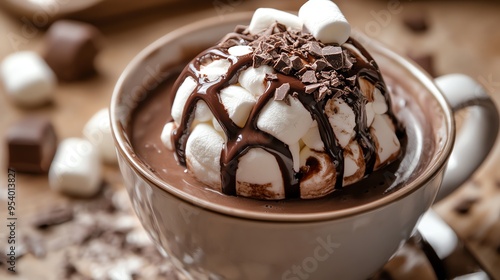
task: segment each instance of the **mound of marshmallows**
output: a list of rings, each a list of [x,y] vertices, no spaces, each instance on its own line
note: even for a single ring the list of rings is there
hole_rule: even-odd
[[[334,166],[327,154],[316,122],[297,98],[290,98],[290,105],[271,99],[260,113],[256,126],[287,144],[293,157],[293,168],[296,173],[305,165],[308,158],[313,157],[318,161],[322,169],[314,176],[300,181],[301,198],[314,198],[323,196],[333,191]],[[316,39],[326,44],[344,44],[350,36],[350,26],[336,4],[328,0],[310,0],[303,5],[299,11],[298,16],[278,10],[266,8],[257,9],[248,28],[249,34],[258,34],[277,22],[289,28],[300,30],[305,26]],[[226,142],[224,133],[208,107],[202,100],[196,104],[194,123],[186,145],[186,157],[188,164],[188,169],[198,180],[216,190],[221,190],[220,160],[221,150]],[[238,195],[264,199],[285,199],[282,173],[274,156],[260,148],[252,148],[239,159],[236,177]],[[356,123],[353,108],[340,98],[331,98],[325,110],[338,142],[342,148],[350,151],[344,153],[344,186],[364,178],[364,163],[361,147],[354,138]],[[257,100],[264,93],[267,83],[265,75],[275,73],[273,68],[264,64],[258,68],[250,67],[240,72],[237,83],[220,90],[220,99],[233,122],[241,127],[245,124],[249,115]],[[368,125],[376,139],[378,162],[375,169],[399,153],[400,145],[395,133],[394,125],[386,113],[389,109],[384,97],[378,89],[368,82],[359,81],[364,90],[369,90],[374,100],[366,105]],[[189,76],[177,90],[171,113],[174,121],[166,124],[161,135],[162,141],[168,149],[173,150],[172,132],[181,122],[187,99],[197,87],[199,82]],[[207,65],[201,65],[200,73],[207,81],[214,81],[226,74],[232,63],[226,59],[217,59]],[[252,53],[252,47],[240,45],[228,48],[229,55],[240,56]],[[254,190],[248,191],[243,185],[264,187],[275,195],[260,195]]]

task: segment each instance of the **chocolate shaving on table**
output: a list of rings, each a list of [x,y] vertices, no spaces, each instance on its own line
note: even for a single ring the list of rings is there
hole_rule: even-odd
[[[459,214],[464,215],[469,213],[472,207],[478,200],[477,198],[466,198],[461,201],[454,207],[454,211]]]
[[[61,224],[73,220],[73,209],[69,206],[56,206],[44,211],[39,212],[34,218],[32,222],[33,226],[39,229],[45,229],[52,226]]]
[[[415,33],[422,33],[428,30],[429,27],[427,17],[423,12],[419,12],[421,13],[417,13],[410,15],[405,16],[403,20],[404,25],[411,31]]]

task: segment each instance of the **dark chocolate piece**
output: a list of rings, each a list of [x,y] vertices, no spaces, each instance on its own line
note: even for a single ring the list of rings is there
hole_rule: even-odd
[[[404,25],[410,30],[415,33],[422,33],[428,30],[429,27],[426,15],[425,14],[421,12],[422,13],[416,13],[409,15],[406,16],[403,20]]]
[[[304,64],[301,58],[295,55],[291,57],[290,60],[292,64],[292,67],[293,69],[298,71],[299,70],[304,66]]]
[[[322,54],[323,56],[334,69],[337,70],[342,68],[344,64],[343,52],[341,47],[337,46],[327,46],[322,49]]]
[[[290,84],[289,83],[285,83],[280,86],[281,87],[276,88],[275,93],[274,100],[282,101],[285,99],[289,92],[290,88]]]
[[[314,70],[307,70],[302,76],[302,83],[306,84],[310,84],[317,83],[317,79]]]
[[[460,201],[456,206],[455,204],[454,211],[457,212],[459,214],[464,215],[469,213],[472,207],[478,200],[477,198],[467,198]]]
[[[433,77],[436,77],[436,75],[434,67],[434,59],[432,55],[428,54],[418,55],[408,54],[409,58],[416,62],[419,65],[427,72]]]
[[[322,57],[322,49],[319,43],[314,41],[307,43],[307,49],[309,53],[316,57]]]
[[[45,36],[45,52],[44,57],[47,63],[61,80],[73,81],[87,77],[95,72],[94,61],[100,49],[100,33],[97,28],[89,24],[81,22],[68,20],[59,20],[52,24]]]
[[[32,222],[33,226],[40,229],[45,229],[51,226],[57,225],[73,220],[73,209],[68,206],[57,206],[52,208],[38,213],[34,218]]]
[[[321,83],[315,83],[317,84],[313,84],[305,86],[305,93],[309,94],[312,93],[320,87],[321,87]]]
[[[9,166],[19,172],[36,173],[43,173],[47,172],[53,159],[57,146],[57,137],[54,129],[49,119],[41,116],[30,116],[12,125],[7,132],[6,136],[8,148],[9,158],[8,162]]]
[[[278,79],[277,75],[274,73],[266,73],[265,78],[265,79],[269,81],[276,80]]]

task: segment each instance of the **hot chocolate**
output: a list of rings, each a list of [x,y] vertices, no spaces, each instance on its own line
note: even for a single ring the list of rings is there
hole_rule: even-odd
[[[137,156],[156,176],[170,185],[183,191],[204,199],[226,206],[254,212],[282,214],[307,214],[339,210],[357,206],[374,201],[396,190],[404,185],[406,181],[411,180],[416,171],[428,164],[426,154],[432,152],[434,147],[430,146],[423,152],[424,139],[422,135],[430,134],[424,132],[425,118],[411,96],[405,93],[403,88],[395,84],[403,81],[395,81],[386,76],[387,83],[391,90],[395,115],[402,123],[405,128],[406,136],[401,138],[402,154],[399,159],[380,170],[373,172],[361,181],[321,198],[311,200],[293,199],[278,201],[268,201],[230,196],[218,193],[197,180],[186,172],[185,167],[178,164],[171,151],[164,146],[160,137],[165,123],[171,119],[170,107],[173,101],[171,90],[178,72],[172,71],[172,75],[168,78],[157,88],[149,93],[146,99],[139,104],[132,115],[129,127],[129,136]],[[178,71],[182,69],[183,65],[177,65]]]

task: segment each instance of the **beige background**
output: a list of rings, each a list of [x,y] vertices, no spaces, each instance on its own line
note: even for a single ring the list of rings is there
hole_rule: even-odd
[[[401,1],[396,12],[388,7],[388,1],[363,1],[343,0],[338,2],[354,28],[366,32],[401,53],[435,54],[436,73],[442,74],[458,72],[468,74],[482,83],[498,104],[500,103],[500,5],[493,1]],[[229,13],[254,9],[261,6],[273,7],[289,10],[297,10],[303,2],[295,0],[279,1],[265,1],[221,0],[217,1],[178,1],[187,4],[164,7],[120,17],[99,19],[96,23],[105,35],[105,46],[97,61],[98,75],[88,80],[72,83],[60,83],[53,104],[41,108],[28,110],[15,107],[6,96],[4,92],[0,90],[0,137],[4,135],[10,123],[28,114],[41,114],[49,116],[53,121],[59,137],[80,136],[83,125],[98,109],[107,106],[115,83],[125,66],[140,50],[159,37],[174,29],[202,18],[211,17],[222,17]],[[458,192],[435,207],[440,215],[453,226],[482,261],[493,273],[500,280],[500,247],[500,175],[497,170],[500,163],[500,145],[497,145],[489,158],[470,182],[466,183]],[[29,50],[42,51],[44,30],[48,24],[40,24],[41,29],[37,29],[16,17],[0,11],[0,59],[17,50]],[[27,222],[34,213],[45,205],[67,202],[67,198],[49,190],[46,177],[19,175],[17,185],[19,227],[28,227]],[[20,269],[28,267],[29,275],[20,275],[12,279],[52,279],[65,249],[50,253],[44,260],[37,260],[28,256],[19,263]],[[404,15],[423,12],[429,17],[430,30],[423,34],[413,34],[404,27],[401,20]],[[473,206],[470,214],[460,216],[452,210],[462,197],[479,197],[479,202]],[[5,156],[5,144],[0,146],[0,177],[1,197],[5,196],[6,175]],[[105,177],[116,188],[122,188],[120,175],[115,167],[107,167]],[[5,206],[2,202],[0,220],[4,221]],[[5,233],[2,225],[0,232],[0,238]],[[0,271],[0,278],[4,279],[4,272]]]

